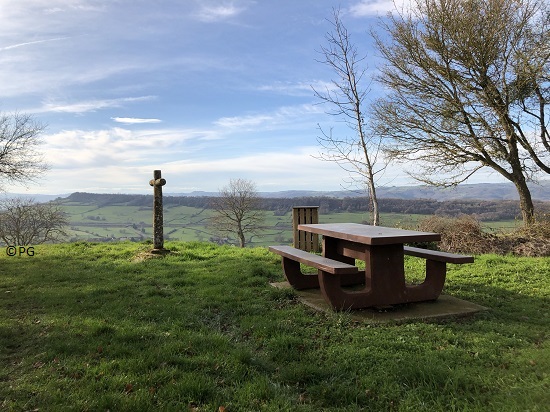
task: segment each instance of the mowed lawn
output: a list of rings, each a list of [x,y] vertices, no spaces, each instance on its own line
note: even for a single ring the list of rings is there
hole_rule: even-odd
[[[550,404],[550,258],[519,258],[491,255],[477,256],[474,265],[450,265],[445,293],[486,306],[491,310],[466,319],[379,325],[356,322],[346,313],[316,313],[298,302],[293,292],[272,288],[268,282],[282,280],[280,258],[261,247],[243,249],[196,242],[166,243],[176,253],[160,259],[135,259],[151,245],[131,243],[94,244],[82,242],[70,244],[36,246],[34,256],[8,257],[4,251],[0,257],[0,409],[8,411],[264,411],[547,411]],[[423,261],[408,257],[407,268],[410,278],[421,278]]]

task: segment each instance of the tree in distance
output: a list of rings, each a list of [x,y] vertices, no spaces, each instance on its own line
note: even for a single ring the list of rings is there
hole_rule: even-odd
[[[6,245],[17,246],[23,246],[39,244],[47,242],[54,242],[65,236],[64,227],[68,225],[68,221],[65,213],[60,206],[54,203],[37,203],[32,199],[12,198],[0,201],[0,237]]]
[[[334,136],[332,127],[328,132],[319,126],[322,135],[317,139],[322,149],[319,159],[334,162],[349,173],[352,183],[358,183],[362,186],[366,186],[371,207],[371,224],[379,226],[379,207],[376,192],[376,176],[386,168],[387,164],[381,160],[382,146],[381,138],[372,133],[365,121],[366,101],[370,88],[371,80],[365,78],[367,67],[363,64],[365,57],[360,57],[356,46],[351,40],[348,31],[341,20],[339,9],[333,9],[333,17],[330,22],[334,29],[325,35],[327,46],[321,46],[320,54],[324,57],[320,62],[328,66],[334,72],[336,80],[331,80],[331,88],[327,87],[324,91],[313,88],[316,97],[333,108],[328,114],[342,118],[347,126],[353,131],[353,136]]]
[[[40,136],[43,131],[45,126],[35,121],[31,115],[18,113],[12,114],[0,113],[0,190],[3,190],[2,181],[6,181],[10,183],[19,183],[26,184],[48,169],[38,148],[42,142]]]
[[[481,168],[490,168],[514,184],[518,192],[524,225],[534,222],[534,205],[527,183],[545,173],[550,173],[550,135],[548,129],[550,94],[550,4],[545,0],[415,0],[411,8],[391,15],[382,26],[385,34],[375,35],[378,49],[384,59],[378,79],[389,93],[374,105],[374,117],[378,133],[384,138],[391,159],[411,161],[415,169],[408,173],[421,182],[441,186],[453,186],[465,181]]]
[[[239,247],[246,247],[246,234],[254,235],[258,233],[265,218],[265,213],[260,209],[261,205],[261,200],[257,192],[255,184],[252,181],[243,179],[231,179],[228,185],[222,188],[219,193],[219,197],[214,198],[212,201],[213,215],[210,219],[210,224],[214,229],[223,234],[235,234],[239,240]]]

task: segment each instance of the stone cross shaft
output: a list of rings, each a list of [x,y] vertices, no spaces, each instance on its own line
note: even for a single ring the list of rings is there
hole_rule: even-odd
[[[153,178],[149,183],[154,189],[153,218],[153,234],[154,250],[160,250],[164,249],[163,228],[163,214],[162,191],[162,186],[166,185],[166,180],[161,177],[161,170],[154,170]]]

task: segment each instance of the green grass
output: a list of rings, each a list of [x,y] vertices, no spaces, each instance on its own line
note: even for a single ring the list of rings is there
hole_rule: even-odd
[[[317,314],[298,302],[293,291],[273,289],[268,283],[281,280],[280,258],[263,248],[218,247],[208,243],[167,243],[167,247],[178,252],[163,259],[134,261],[134,256],[151,246],[135,243],[94,244],[82,243],[37,246],[34,257],[0,257],[0,409],[10,411],[49,410],[110,411],[217,411],[220,405],[231,411],[544,411],[550,403],[550,277],[550,259],[479,256],[473,265],[450,265],[445,293],[490,307],[490,311],[465,320],[451,320],[440,323],[411,322],[403,324],[373,325],[354,321],[347,313]],[[419,259],[407,258],[407,269],[411,278],[420,278],[423,264]]]

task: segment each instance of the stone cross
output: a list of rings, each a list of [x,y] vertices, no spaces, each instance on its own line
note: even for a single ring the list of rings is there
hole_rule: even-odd
[[[161,177],[161,170],[154,170],[153,179],[149,183],[154,189],[153,218],[153,232],[154,250],[161,251],[164,249],[163,229],[163,215],[162,192],[162,186],[166,185],[166,180]]]

